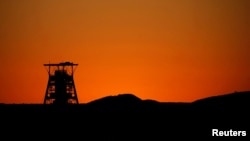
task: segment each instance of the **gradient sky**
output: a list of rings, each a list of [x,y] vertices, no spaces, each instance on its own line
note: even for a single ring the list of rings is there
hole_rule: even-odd
[[[0,0],[0,61],[1,65],[0,76],[0,103],[42,103],[44,98],[48,79],[48,75],[43,64],[48,63],[58,63],[62,61],[71,61],[79,64],[75,73],[75,80],[79,102],[84,103],[106,96],[124,93],[132,93],[142,99],[152,99],[163,102],[190,102],[201,98],[238,91],[250,90],[250,0],[244,0],[114,0]]]

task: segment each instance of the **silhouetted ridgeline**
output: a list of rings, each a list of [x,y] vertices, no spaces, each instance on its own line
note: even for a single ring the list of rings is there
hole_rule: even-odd
[[[114,96],[109,96],[98,99],[85,104],[73,105],[60,106],[56,105],[30,104],[0,104],[0,112],[61,112],[59,113],[66,112],[125,112],[170,112],[168,111],[176,112],[180,109],[183,113],[186,110],[196,112],[214,112],[218,111],[223,112],[235,112],[244,110],[248,110],[250,106],[250,92],[234,92],[236,93],[227,94],[200,99],[190,103],[179,102],[173,103],[175,102],[160,102],[153,100],[142,100],[134,95],[132,94],[121,94]]]
[[[249,122],[250,92],[237,92],[234,93],[200,99],[190,103],[179,103],[159,102],[152,100],[143,100],[132,94],[120,94],[116,96],[109,96],[89,102],[85,104],[60,106],[54,105],[30,104],[0,104],[0,114],[2,119],[10,125],[21,127],[22,126],[26,126],[27,123],[45,128],[50,131],[59,130],[63,132],[72,132],[82,128],[88,131],[83,136],[89,133],[108,133],[103,137],[114,137],[114,135],[119,135],[126,137],[130,137],[135,134],[144,137],[159,137],[162,139],[167,139],[171,136],[211,136],[211,129],[213,128],[226,129],[249,130]]]

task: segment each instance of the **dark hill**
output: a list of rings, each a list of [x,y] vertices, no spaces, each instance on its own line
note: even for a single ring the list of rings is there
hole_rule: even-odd
[[[244,113],[245,115],[246,111],[249,111],[250,105],[250,92],[248,91],[245,92],[238,92],[227,94],[216,96],[214,96],[202,99],[197,100],[192,103],[193,109],[199,110],[201,112],[217,112],[221,114],[228,113],[240,114]]]
[[[127,105],[141,102],[142,100],[134,95],[132,94],[120,94],[116,96],[109,96],[105,97],[89,102],[88,105],[96,105],[94,104],[98,105],[103,106],[107,104],[107,105],[111,104],[109,105]]]
[[[244,104],[249,104],[250,98],[250,91],[245,91],[247,92],[238,92],[227,94],[215,96],[210,97],[202,99],[197,100],[192,103],[199,104],[212,105],[216,104],[231,106],[244,106]]]
[[[147,104],[148,104],[151,106],[158,105],[159,103],[155,101],[144,101],[132,94],[119,94],[115,96],[109,96],[92,101],[86,104],[88,108],[104,111],[103,110],[120,112],[123,111],[137,111],[144,110],[143,107],[146,108]]]
[[[180,107],[183,109],[188,107],[189,104],[187,103],[166,103],[160,102],[153,100],[148,99],[144,100],[141,99],[132,94],[119,94],[115,96],[109,96],[98,99],[90,102],[86,104],[87,109],[90,109],[90,111],[95,111],[120,112],[118,113],[127,112],[139,113],[144,112],[163,112],[167,111],[169,112],[171,111],[180,109]]]
[[[0,104],[1,125],[9,125],[1,129],[6,129],[9,127],[13,127],[10,131],[20,132],[22,131],[34,133],[39,129],[44,130],[42,135],[46,135],[46,133],[53,133],[54,136],[58,135],[63,137],[69,135],[78,135],[82,138],[91,136],[91,137],[104,137],[103,140],[113,140],[111,138],[115,138],[114,140],[119,140],[124,139],[135,140],[134,136],[139,136],[139,140],[145,139],[158,140],[166,140],[173,137],[186,137],[203,136],[210,137],[212,128],[218,128],[222,130],[228,130],[232,129],[237,130],[249,130],[249,122],[250,92],[238,92],[234,93],[200,99],[189,103],[178,103],[160,102],[153,100],[143,100],[132,94],[121,94],[114,96],[109,96],[98,99],[85,104],[60,106],[56,105],[28,104]],[[56,131],[60,133],[55,135]],[[101,136],[102,132],[105,134]],[[36,136],[41,136],[40,134]]]
[[[206,125],[212,127],[234,128],[238,128],[243,127],[249,129],[250,125],[249,118],[250,118],[249,114],[250,106],[250,94],[249,90],[244,92],[238,92],[220,95],[197,100],[191,103],[192,111],[191,113],[194,115],[197,120],[199,119],[204,122],[210,122]]]

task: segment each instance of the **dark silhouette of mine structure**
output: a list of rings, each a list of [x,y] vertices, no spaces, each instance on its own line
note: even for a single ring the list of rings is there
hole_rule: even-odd
[[[78,65],[71,62],[61,62],[63,63],[53,64],[44,64],[48,72],[49,77],[45,95],[44,100],[44,104],[55,104],[59,105],[74,104],[78,104],[78,100],[75,86],[73,77],[74,73],[75,70]]]

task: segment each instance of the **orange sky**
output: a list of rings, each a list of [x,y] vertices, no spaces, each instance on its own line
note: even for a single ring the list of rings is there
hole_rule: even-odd
[[[250,13],[250,0],[118,0],[21,0],[0,0],[0,60],[1,64],[0,77],[0,103],[43,103],[48,76],[43,64],[48,63],[57,63],[63,61],[71,61],[79,64],[75,73],[75,82],[80,103],[85,103],[101,97],[123,93],[132,93],[143,99],[152,99],[160,101],[181,102],[190,102],[200,98],[237,91],[244,91],[250,89]]]

